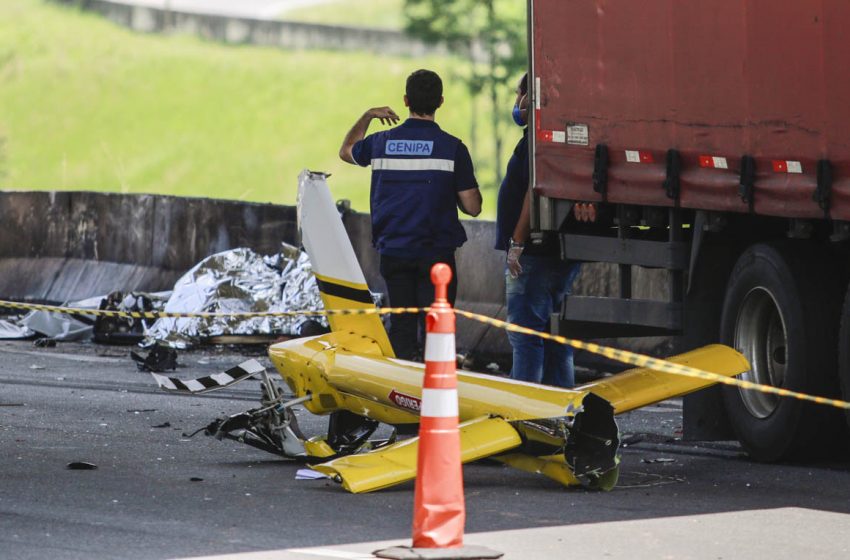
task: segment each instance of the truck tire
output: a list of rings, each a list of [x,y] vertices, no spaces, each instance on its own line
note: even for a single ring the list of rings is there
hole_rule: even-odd
[[[839,300],[841,296],[837,273],[831,269],[829,256],[807,241],[753,245],[743,252],[732,271],[726,291],[721,319],[721,341],[743,352],[753,368],[741,377],[747,380],[817,395],[833,396],[838,393],[836,348],[839,322]],[[726,386],[723,390],[724,400],[731,424],[741,444],[751,457],[761,462],[826,456],[844,444],[836,439],[841,429],[841,415],[834,409],[798,400]]]
[[[839,337],[839,379],[842,399],[846,401],[850,401],[850,285],[848,285],[841,314]],[[850,411],[845,411],[845,416],[848,426],[850,426]]]
[[[720,322],[726,286],[732,270],[742,249],[734,243],[726,240],[708,238],[704,241],[700,249],[697,262],[691,274],[690,284],[685,301],[684,330],[677,352],[684,352],[703,346],[720,342]],[[734,439],[735,435],[728,420],[723,402],[722,386],[717,385],[686,395],[683,399],[683,439],[688,441],[725,440]]]

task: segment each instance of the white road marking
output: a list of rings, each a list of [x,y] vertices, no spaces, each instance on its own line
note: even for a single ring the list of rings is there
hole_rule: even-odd
[[[336,558],[352,560],[370,560],[376,558],[371,554],[367,554],[355,552],[351,552],[342,550],[326,549],[291,549],[286,552],[301,554],[310,555],[328,558]]]
[[[4,352],[26,355],[36,356],[40,358],[47,359],[58,358],[76,362],[99,363],[106,363],[125,364],[129,362],[125,359],[96,356],[91,356],[44,351],[26,351],[3,348]]]

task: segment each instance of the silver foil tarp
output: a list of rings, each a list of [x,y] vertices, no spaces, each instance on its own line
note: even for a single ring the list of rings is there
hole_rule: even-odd
[[[164,312],[199,313],[290,312],[319,311],[323,309],[316,281],[307,254],[290,245],[284,244],[281,254],[264,257],[247,248],[229,250],[207,257],[178,280],[171,295],[164,308]],[[229,335],[298,335],[301,326],[308,318],[300,316],[242,318],[230,317],[162,318],[158,320],[148,329],[142,347],[158,343],[179,349],[186,349],[210,337]],[[310,317],[324,326],[328,323],[323,317]]]
[[[13,318],[0,319],[0,339],[21,339],[28,338],[37,334],[26,327],[19,325],[20,317],[11,317]]]

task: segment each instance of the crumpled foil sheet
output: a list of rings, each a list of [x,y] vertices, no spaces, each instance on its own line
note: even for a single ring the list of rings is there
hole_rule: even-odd
[[[88,340],[92,334],[94,319],[88,316],[78,316],[52,312],[40,311],[32,311],[19,320],[17,324],[33,334],[37,333],[53,340],[66,342]],[[99,296],[75,301],[67,301],[61,304],[65,307],[71,307],[79,309],[97,309],[103,296]]]
[[[284,243],[282,253],[266,258],[247,248],[233,249],[207,257],[179,279],[163,311],[169,312],[194,312],[215,313],[319,311],[324,309],[307,253]],[[158,343],[179,349],[189,348],[206,338],[227,335],[298,335],[301,326],[308,318],[327,326],[325,317],[284,316],[280,317],[258,317],[243,319],[234,317],[159,319],[146,332],[146,338],[141,346],[149,346]]]
[[[0,319],[0,339],[24,339],[35,335],[35,332],[20,324],[21,317],[17,316],[4,319]]]

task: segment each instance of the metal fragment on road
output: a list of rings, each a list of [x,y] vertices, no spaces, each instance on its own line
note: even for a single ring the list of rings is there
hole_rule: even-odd
[[[19,325],[56,341],[77,341],[90,339],[93,330],[94,320],[88,317],[41,311],[32,311],[21,319]],[[63,306],[72,307],[78,309],[98,309],[103,295],[83,300],[63,302]]]
[[[155,344],[151,349],[147,356],[143,356],[135,352],[130,352],[130,357],[136,364],[139,370],[142,371],[161,373],[170,370],[174,370],[178,367],[177,358],[177,352],[172,348]]]
[[[264,367],[256,359],[250,359],[224,372],[196,379],[181,379],[174,377],[170,377],[150,372],[159,387],[165,391],[189,394],[197,394],[222,389],[228,387],[252,377],[265,371]]]
[[[299,469],[296,473],[295,480],[310,480],[325,479],[330,478],[324,474],[309,468]]]

